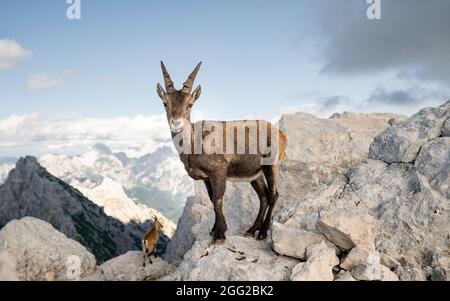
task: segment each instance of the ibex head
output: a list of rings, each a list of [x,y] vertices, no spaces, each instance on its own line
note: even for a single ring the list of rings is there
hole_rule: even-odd
[[[201,93],[201,87],[199,86],[192,92],[193,83],[201,65],[201,61],[196,67],[184,83],[182,89],[180,90],[175,89],[174,84],[162,61],[161,60],[161,65],[166,89],[165,91],[159,83],[157,85],[157,92],[159,96],[163,101],[171,131],[176,134],[182,131],[190,119],[191,109],[194,103],[199,97]]]
[[[157,229],[161,229],[163,228],[163,224],[160,222],[156,216],[153,216],[154,220],[154,224],[153,222],[154,227],[156,226]]]

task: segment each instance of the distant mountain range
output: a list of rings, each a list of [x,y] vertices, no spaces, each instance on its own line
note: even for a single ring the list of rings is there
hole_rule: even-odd
[[[164,226],[161,240],[158,246],[158,253],[162,254],[175,229],[175,225],[158,212],[143,205],[138,205],[126,196],[122,189],[121,185],[109,179],[105,179],[102,184],[93,190],[85,189],[86,196],[70,185],[50,173],[38,163],[37,159],[33,157],[26,157],[18,160],[15,168],[11,170],[4,184],[0,186],[0,228],[13,219],[19,219],[26,216],[32,216],[48,222],[69,237],[78,241],[91,251],[96,256],[98,261],[102,262],[127,251],[141,248],[140,242],[143,235],[150,228],[153,221],[153,216],[157,216]],[[86,195],[94,196],[99,204],[88,199]]]
[[[105,144],[96,144],[86,153],[74,156],[49,154],[42,156],[39,160],[40,164],[47,169],[50,173],[82,191],[87,195],[100,195],[91,192],[103,184],[103,191],[104,186],[111,185],[115,186],[116,190],[120,190],[119,186],[123,187],[124,195],[139,203],[146,205],[159,211],[165,216],[176,222],[181,215],[186,198],[193,193],[193,181],[189,178],[177,156],[170,147],[162,147],[151,153],[138,158],[130,158],[124,153],[113,153]],[[4,182],[9,172],[14,166],[17,158],[0,158],[0,184]]]

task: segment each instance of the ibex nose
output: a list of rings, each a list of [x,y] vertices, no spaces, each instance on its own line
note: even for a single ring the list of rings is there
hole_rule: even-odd
[[[181,119],[175,119],[170,122],[170,126],[172,131],[175,132],[180,132],[183,128],[185,123],[183,122],[186,120],[179,118]]]
[[[172,123],[173,127],[176,127],[177,128],[181,126],[182,124],[182,120],[178,119],[177,120],[173,120]]]

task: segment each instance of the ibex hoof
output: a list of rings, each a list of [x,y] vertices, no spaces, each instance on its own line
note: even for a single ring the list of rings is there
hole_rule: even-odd
[[[267,233],[262,233],[260,232],[257,237],[257,240],[265,240],[267,237]]]
[[[224,238],[215,238],[217,239],[213,239],[213,244],[216,245],[220,245],[224,244],[226,239]]]
[[[254,237],[255,233],[256,232],[247,231],[246,233],[245,231],[244,237],[246,237],[251,238],[249,237]]]

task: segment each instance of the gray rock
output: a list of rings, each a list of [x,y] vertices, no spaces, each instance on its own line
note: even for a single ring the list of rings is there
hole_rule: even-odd
[[[3,246],[0,246],[0,281],[18,281],[19,279],[16,272],[16,264],[15,260],[7,251],[3,250]]]
[[[306,259],[307,248],[315,244],[325,241],[324,237],[318,234],[299,229],[291,228],[279,223],[274,222],[272,226],[272,238],[273,248],[275,252],[279,254],[297,258],[302,260]]]
[[[283,115],[280,121],[280,129],[288,136],[288,146],[284,163],[282,168],[280,188],[280,207],[285,202],[293,201],[316,186],[330,181],[336,175],[367,158],[369,147],[374,137],[389,127],[392,120],[402,120],[403,117],[392,114],[374,114],[352,113],[336,114],[328,119],[321,119],[305,113],[297,113],[290,115]]]
[[[143,257],[142,252],[136,251],[131,251],[112,259],[104,263],[96,269],[96,272],[83,280],[90,281],[148,281],[157,280],[171,272],[173,268],[171,265],[159,258],[152,258],[152,264],[147,264],[143,267]]]
[[[354,279],[350,272],[341,270],[336,276],[335,281],[356,281],[355,277]]]
[[[442,130],[442,135],[448,137],[450,137],[450,117],[446,122]]]
[[[437,108],[425,108],[404,122],[398,123],[389,128],[380,135],[376,137],[370,147],[369,158],[381,160],[388,163],[412,163],[416,158],[421,146],[431,140],[441,136],[444,124],[450,116],[450,101],[445,104]]]
[[[237,281],[241,280],[254,281],[274,281],[289,280],[293,268],[299,261],[287,257],[279,256],[272,251],[269,242],[262,242],[251,239],[238,236],[229,236],[224,244],[220,245],[211,245],[209,240],[196,241],[191,250],[186,253],[183,260],[175,272],[163,280],[208,281],[206,280],[223,281]]]
[[[389,267],[379,267],[379,277],[370,276],[373,266],[364,262],[354,272],[355,278],[362,279],[376,278],[393,280],[397,278],[385,269],[392,269],[402,280],[431,278],[435,277],[441,279],[449,265],[447,259],[437,260],[448,257],[448,241],[450,225],[449,188],[449,168],[450,150],[449,137],[438,137],[431,140],[424,139],[411,163],[392,163],[388,164],[384,161],[370,159],[354,166],[345,173],[327,184],[321,185],[298,199],[296,203],[288,204],[277,213],[275,220],[289,227],[313,232],[318,228],[332,242],[345,249],[351,248],[352,244],[366,251],[376,250],[380,254],[389,254],[389,259],[381,259]],[[388,130],[395,136],[395,129],[402,133],[405,127],[411,127],[413,132],[415,127],[425,126],[423,120],[434,120],[436,115],[443,116],[449,114],[450,104],[436,109],[426,109],[415,115],[403,123],[398,123]],[[408,145],[414,145],[416,137],[405,135],[403,141]],[[438,127],[432,131],[438,133],[442,130]],[[386,152],[394,151],[387,147]]]
[[[326,243],[323,242],[307,247],[307,261],[299,264],[295,266],[292,272],[291,280],[296,281],[331,281],[334,279],[333,272],[333,267],[339,264],[339,259],[336,257],[334,249],[329,247]]]
[[[398,281],[399,277],[394,273],[384,266],[379,263],[379,256],[378,261],[363,263],[361,263],[351,269],[351,274],[356,280],[369,281]]]
[[[426,186],[440,194],[445,198],[450,199],[450,137],[441,137],[443,138],[436,139],[424,145],[416,159],[414,166],[416,170],[417,180],[420,185]]]
[[[361,248],[368,249],[366,250],[374,249],[373,241],[375,235],[374,230],[377,226],[376,220],[368,214],[359,214],[355,212],[350,212],[344,211],[340,212],[336,210],[324,210],[320,212],[320,219],[318,222],[317,226],[320,232],[331,242],[342,249],[349,250],[353,248],[357,245]]]
[[[49,224],[43,221],[30,217],[26,217],[19,220],[14,220],[8,223],[0,232],[0,243],[15,260],[17,273],[18,277],[22,280],[50,281],[55,280],[78,280],[90,274],[94,271],[96,263],[95,257],[83,246],[79,243],[66,237],[65,235],[59,232]]]

